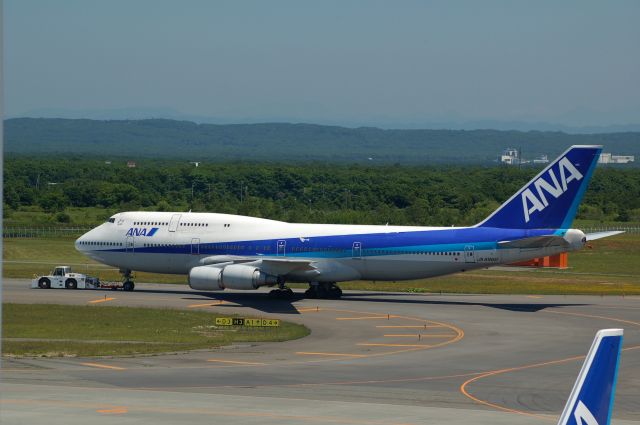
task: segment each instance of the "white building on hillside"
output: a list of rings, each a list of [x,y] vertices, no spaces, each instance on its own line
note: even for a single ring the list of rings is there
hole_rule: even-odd
[[[610,153],[601,153],[601,154],[598,160],[598,164],[626,164],[635,161],[635,155],[614,155]]]
[[[502,153],[500,157],[500,162],[507,165],[517,165],[521,163],[521,161],[518,150],[514,148],[506,148]]]

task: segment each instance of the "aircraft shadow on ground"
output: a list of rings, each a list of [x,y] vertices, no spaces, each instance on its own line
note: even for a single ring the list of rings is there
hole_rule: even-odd
[[[535,312],[549,308],[583,306],[590,305],[588,304],[564,303],[502,303],[482,302],[424,299],[395,299],[391,300],[387,298],[379,298],[380,294],[353,294],[349,293],[342,296],[342,301],[363,301],[375,303],[381,303],[392,302],[396,304],[429,305],[440,305],[463,306],[478,306],[518,312]],[[442,297],[442,295],[433,295],[433,297]],[[400,296],[398,293],[394,295]]]
[[[182,291],[173,290],[137,289],[135,292],[155,294],[167,294],[186,295],[181,299],[197,302],[206,302],[207,298],[214,302],[223,301],[230,304],[221,304],[215,306],[222,308],[228,307],[231,308],[245,307],[254,309],[265,313],[280,314],[299,314],[298,310],[292,304],[305,298],[302,292],[294,293],[293,297],[289,299],[279,299],[270,297],[268,293],[248,293],[201,292],[188,290]]]
[[[580,306],[585,306],[590,304],[562,303],[502,303],[463,301],[435,299],[429,298],[454,297],[458,296],[471,297],[481,295],[439,295],[372,292],[365,292],[361,293],[345,293],[340,302],[350,303],[355,302],[388,303],[411,305],[448,305],[452,306],[471,307],[477,306],[517,312],[536,312],[549,308]],[[300,314],[293,304],[304,299],[303,291],[294,292],[294,296],[289,299],[279,299],[270,297],[268,293],[243,293],[207,292],[140,289],[135,292],[186,295],[182,299],[198,302],[204,302],[208,297],[212,302],[223,301],[230,304],[221,304],[215,307],[223,308],[227,307],[232,308],[245,307],[272,314]],[[412,295],[422,297],[419,299],[411,299]]]

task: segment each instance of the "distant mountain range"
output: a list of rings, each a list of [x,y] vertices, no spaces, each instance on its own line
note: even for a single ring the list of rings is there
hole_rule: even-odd
[[[560,131],[572,134],[583,134],[625,132],[635,132],[640,131],[640,123],[634,123],[603,125],[572,125],[541,121],[523,120],[492,120],[488,119],[478,120],[469,119],[447,120],[425,119],[399,121],[381,117],[377,117],[375,125],[361,122],[352,122],[348,120],[324,122],[328,125],[354,128],[364,126],[373,126],[385,129],[434,129],[465,130],[488,129],[510,131]],[[291,122],[290,117],[279,116],[245,117],[218,117],[185,113],[169,107],[138,107],[102,109],[81,109],[41,108],[28,111],[17,117],[40,118],[88,119],[99,120],[126,120],[165,119],[181,121],[189,121],[200,124],[234,124],[272,122]],[[579,115],[597,115],[594,111],[586,110],[581,110]],[[572,113],[564,117],[572,122]]]
[[[9,154],[72,154],[111,157],[150,158],[174,158],[195,161],[235,161],[239,160],[287,162],[296,161],[321,161],[347,163],[390,163],[413,164],[446,163],[493,163],[505,147],[520,148],[524,157],[529,158],[544,154],[555,156],[572,144],[603,144],[605,151],[623,155],[636,155],[640,162],[640,132],[620,132],[589,134],[569,134],[557,131],[446,130],[409,129],[397,130],[368,127],[355,128],[310,124],[269,123],[255,124],[197,124],[193,122],[164,119],[118,120],[65,119],[54,118],[14,118],[5,121],[5,152]]]

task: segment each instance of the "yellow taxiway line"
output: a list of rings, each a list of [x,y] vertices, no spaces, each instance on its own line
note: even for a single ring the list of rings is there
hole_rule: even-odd
[[[296,352],[297,355],[309,355],[324,356],[345,357],[355,357],[357,358],[366,357],[366,355],[355,354],[337,353],[315,352]]]
[[[108,365],[97,363],[80,363],[80,364],[85,366],[98,368],[114,370],[126,370],[126,368],[115,366]]]
[[[371,316],[351,317],[339,317],[335,319],[338,320],[366,320],[383,319],[387,320],[391,318],[395,318],[397,316],[390,315],[386,315],[384,316]]]
[[[97,409],[96,411],[97,413],[108,414],[121,414],[128,413],[128,409],[125,407],[113,407],[115,408],[101,409]]]
[[[254,366],[263,365],[267,365],[264,363],[255,362],[235,361],[228,360],[212,359],[207,359],[207,362],[222,363],[228,364],[243,365],[250,365]]]
[[[382,336],[387,337],[403,337],[424,338],[453,338],[457,336],[455,335],[450,335],[452,334],[447,335],[443,334],[443,335],[436,334],[430,335],[432,334],[385,334]]]
[[[370,346],[391,347],[429,347],[429,345],[421,344],[399,344],[377,343],[359,343],[355,345],[362,346]]]
[[[89,304],[95,304],[110,301],[116,299],[114,298],[104,296],[106,297],[94,300],[88,301]]]
[[[441,328],[446,326],[440,325],[377,325],[376,328],[411,328],[418,329],[437,328]]]
[[[224,303],[224,301],[218,301],[216,302],[212,302],[197,304],[193,304],[186,306],[189,308],[193,308],[206,307],[220,305]]]

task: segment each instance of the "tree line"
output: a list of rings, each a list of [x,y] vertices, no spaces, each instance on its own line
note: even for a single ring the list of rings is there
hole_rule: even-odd
[[[116,211],[135,210],[186,211],[204,211],[246,215],[295,222],[414,225],[466,225],[479,222],[536,174],[540,169],[499,166],[405,166],[331,165],[320,163],[301,164],[203,163],[196,166],[185,161],[142,160],[133,168],[128,168],[125,160],[106,161],[91,158],[47,157],[49,158],[15,157],[6,158],[4,170],[4,208],[8,213],[27,208],[40,209],[55,216],[60,221],[69,221],[64,211],[71,207],[99,207],[105,209],[105,217]],[[605,221],[640,221],[640,169],[597,168],[578,214],[578,218]]]

